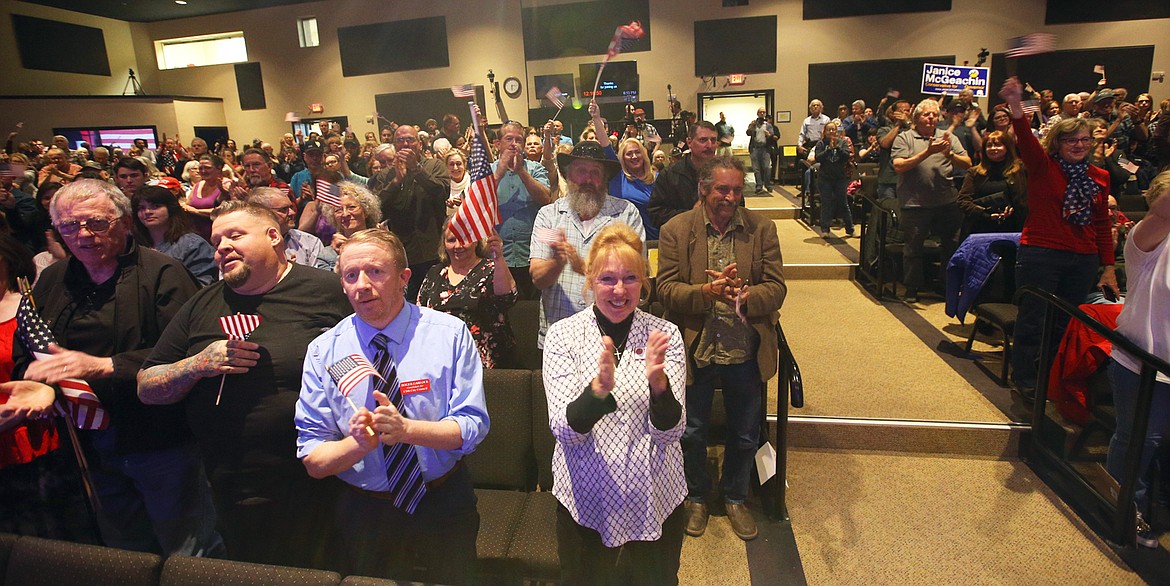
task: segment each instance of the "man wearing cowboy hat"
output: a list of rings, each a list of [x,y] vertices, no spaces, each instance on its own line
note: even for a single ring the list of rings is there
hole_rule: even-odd
[[[585,309],[589,303],[584,299],[584,261],[597,234],[609,224],[619,222],[628,224],[642,239],[646,238],[639,212],[630,202],[609,195],[607,188],[611,179],[622,171],[619,163],[606,158],[601,145],[594,141],[580,141],[570,154],[557,154],[557,161],[567,185],[565,196],[541,208],[535,220],[530,251],[530,270],[533,283],[541,292],[541,308],[538,347],[543,348],[544,337],[549,325]]]

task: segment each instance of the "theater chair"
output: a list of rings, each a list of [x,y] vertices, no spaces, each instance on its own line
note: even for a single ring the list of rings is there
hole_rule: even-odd
[[[507,311],[507,318],[517,341],[517,350],[516,355],[518,362],[517,367],[530,370],[538,370],[542,368],[542,353],[537,347],[539,327],[540,300],[520,300]]]
[[[249,563],[215,559],[172,556],[163,565],[162,575],[159,582],[159,586],[200,586],[245,584],[251,586],[282,586],[286,585],[309,586],[335,586],[341,583],[341,575],[328,571]]]
[[[24,536],[14,541],[4,575],[4,584],[26,586],[59,586],[63,585],[82,586],[156,586],[162,564],[159,555]]]

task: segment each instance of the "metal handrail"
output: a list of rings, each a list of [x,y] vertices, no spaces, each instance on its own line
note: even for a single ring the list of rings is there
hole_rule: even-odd
[[[765,490],[762,499],[766,513],[774,520],[783,521],[788,520],[786,505],[787,435],[788,407],[801,408],[804,404],[804,395],[803,382],[800,370],[781,326],[777,323],[776,328],[779,364],[777,390],[776,431],[775,443],[776,451],[776,471],[771,481],[771,500],[767,496],[769,491]],[[762,424],[767,434],[766,414]],[[766,398],[766,384],[763,392]]]
[[[1013,302],[1018,305],[1025,296],[1033,296],[1045,304],[1044,326],[1041,335],[1040,354],[1041,358],[1037,381],[1037,387],[1032,408],[1032,449],[1048,452],[1041,439],[1050,369],[1053,356],[1052,347],[1056,326],[1056,311],[1061,312],[1083,324],[1112,344],[1140,362],[1141,368],[1134,422],[1119,484],[1116,505],[1103,504],[1113,512],[1111,526],[1115,543],[1127,546],[1135,545],[1135,531],[1134,498],[1137,478],[1142,472],[1139,468],[1148,425],[1156,374],[1160,372],[1170,377],[1170,364],[1151,354],[1066,301],[1034,286],[1025,286],[1016,291]],[[1066,463],[1062,463],[1065,474],[1080,475]],[[1062,461],[1053,458],[1054,463]]]

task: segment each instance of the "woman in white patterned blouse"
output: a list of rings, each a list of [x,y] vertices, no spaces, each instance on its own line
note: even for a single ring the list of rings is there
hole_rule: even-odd
[[[682,505],[686,492],[680,441],[684,428],[685,357],[682,337],[674,325],[635,308],[649,286],[639,238],[625,223],[605,227],[591,248],[586,267],[586,286],[593,296],[593,306],[550,327],[544,349],[544,381],[548,397],[550,428],[557,441],[553,459],[554,485],[552,492],[559,502],[556,531],[564,584],[634,583],[641,584],[676,584],[685,523]]]

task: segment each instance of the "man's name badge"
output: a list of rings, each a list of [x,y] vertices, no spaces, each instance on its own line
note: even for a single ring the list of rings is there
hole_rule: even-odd
[[[399,388],[402,395],[408,395],[420,393],[429,392],[431,387],[431,383],[429,379],[418,379],[420,380],[404,381],[400,382]]]

